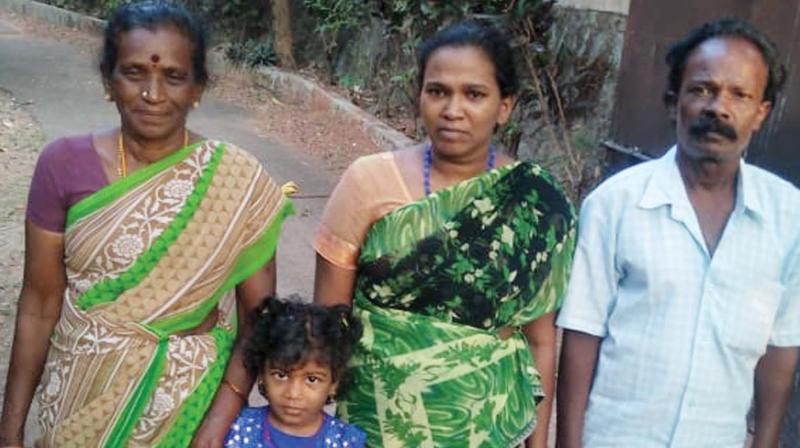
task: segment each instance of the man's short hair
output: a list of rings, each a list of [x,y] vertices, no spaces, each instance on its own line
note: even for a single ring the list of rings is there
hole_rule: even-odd
[[[777,96],[783,86],[786,76],[786,69],[779,59],[776,46],[768,37],[748,22],[740,19],[724,19],[705,23],[700,27],[693,30],[683,39],[674,43],[670,48],[666,56],[666,63],[670,68],[668,78],[668,86],[663,98],[665,104],[669,106],[674,104],[681,86],[687,60],[694,50],[703,43],[708,40],[721,37],[734,37],[743,39],[751,43],[760,51],[768,70],[768,76],[766,85],[763,95],[764,100],[774,103]]]

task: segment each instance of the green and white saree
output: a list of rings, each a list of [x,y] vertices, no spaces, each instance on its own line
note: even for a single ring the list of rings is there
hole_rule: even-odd
[[[187,446],[215,394],[230,356],[237,329],[234,287],[272,259],[283,220],[293,208],[256,159],[234,146],[208,141],[191,145],[88,196],[69,209],[64,237],[67,281],[61,318],[51,339],[51,347],[38,395],[43,436],[38,445],[60,447]],[[217,325],[208,333],[183,336],[179,333],[195,328],[212,312],[218,312]]]
[[[536,404],[543,396],[538,373],[527,342],[519,327],[559,308],[565,288],[574,245],[575,217],[573,208],[551,178],[536,165],[521,162],[489,172],[392,211],[373,224],[359,253],[354,304],[366,330],[352,366],[353,383],[346,398],[337,408],[343,418],[367,431],[370,447],[508,447],[523,442],[536,425]],[[506,341],[497,336],[502,327],[518,329]]]

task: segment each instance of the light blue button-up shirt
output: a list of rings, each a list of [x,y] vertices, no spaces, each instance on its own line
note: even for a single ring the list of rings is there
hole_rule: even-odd
[[[583,440],[586,447],[742,447],[746,436],[745,418],[753,393],[754,367],[768,346],[800,346],[800,190],[764,170],[741,162],[735,206],[712,258],[709,254],[675,160],[676,148],[672,148],[664,157],[623,171],[602,184],[586,199],[581,210],[578,242],[568,291],[557,325],[603,338],[586,415]]]

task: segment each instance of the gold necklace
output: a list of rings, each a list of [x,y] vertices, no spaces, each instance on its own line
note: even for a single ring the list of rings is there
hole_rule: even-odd
[[[118,163],[117,170],[118,177],[121,178],[127,177],[128,172],[127,168],[126,153],[124,146],[122,131],[120,131],[118,135],[117,148]],[[184,136],[183,147],[188,146],[188,131],[185,127],[184,132]]]

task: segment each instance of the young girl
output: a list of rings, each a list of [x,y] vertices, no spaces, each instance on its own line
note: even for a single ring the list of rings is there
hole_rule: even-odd
[[[349,307],[342,305],[329,307],[268,298],[255,315],[250,338],[246,345],[245,366],[257,380],[258,390],[270,403],[266,407],[244,407],[226,437],[225,447],[257,448],[350,447],[356,448],[365,446],[365,433],[355,426],[349,425],[323,412],[323,406],[331,403],[343,387],[346,364],[362,331],[361,323],[353,316]]]

